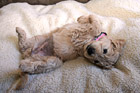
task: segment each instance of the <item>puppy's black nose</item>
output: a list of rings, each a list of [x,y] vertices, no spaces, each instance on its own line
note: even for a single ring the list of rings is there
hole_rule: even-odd
[[[90,45],[88,45],[86,49],[88,54],[91,55],[91,54],[95,54],[95,48],[94,48]]]

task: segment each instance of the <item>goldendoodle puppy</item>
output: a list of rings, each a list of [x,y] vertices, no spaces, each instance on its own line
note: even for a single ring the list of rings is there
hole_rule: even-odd
[[[90,16],[82,16],[77,19],[77,23],[68,24],[63,26],[64,27],[59,28],[52,32],[45,35],[40,35],[30,38],[26,38],[26,33],[22,29],[18,27],[16,29],[17,34],[18,32],[19,46],[20,50],[23,56],[23,58],[20,62],[20,66],[18,67],[21,69],[22,75],[21,73],[21,78],[17,86],[17,89],[23,88],[26,83],[28,76],[28,74],[36,74],[40,73],[49,72],[61,66],[63,62],[69,60],[74,59],[80,56],[85,58],[96,65],[100,67],[109,69],[110,68],[115,64],[120,56],[122,50],[125,44],[125,40],[121,39],[118,39],[114,40],[107,36],[107,34],[102,30],[101,25],[97,18],[92,15],[88,15]]]

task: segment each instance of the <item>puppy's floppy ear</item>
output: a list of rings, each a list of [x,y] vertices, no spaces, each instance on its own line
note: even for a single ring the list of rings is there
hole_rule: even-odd
[[[95,23],[93,24],[98,23],[98,21],[95,16],[91,15],[89,15],[89,21],[92,25],[92,23]]]
[[[87,16],[81,16],[77,19],[78,23],[84,24],[88,23],[96,25],[100,25],[100,23],[98,19],[95,15],[89,15]]]
[[[83,24],[90,23],[89,16],[80,16],[77,20],[78,23]]]
[[[123,39],[115,39],[117,40],[113,40],[112,42],[114,49],[118,51],[119,52],[121,52],[124,47],[126,43],[127,42]]]

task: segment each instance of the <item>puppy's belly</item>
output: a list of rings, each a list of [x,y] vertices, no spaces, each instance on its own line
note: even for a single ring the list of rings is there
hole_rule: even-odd
[[[44,56],[53,56],[53,49],[49,47],[44,48],[46,49],[40,50],[37,54],[37,55]]]
[[[52,56],[54,54],[53,47],[53,43],[52,39],[53,41],[52,37],[48,37],[48,39],[47,37],[45,41],[44,39],[44,42],[37,46],[39,47],[35,48],[32,52],[32,55],[35,54],[42,56]]]

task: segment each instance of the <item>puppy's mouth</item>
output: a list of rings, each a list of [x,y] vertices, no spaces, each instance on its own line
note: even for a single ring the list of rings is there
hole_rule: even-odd
[[[92,61],[93,64],[102,69],[106,69],[106,67],[105,67],[102,65],[101,65],[100,61],[96,60],[89,60]]]
[[[100,62],[98,60],[94,60],[94,63],[97,64]]]
[[[94,64],[98,67],[102,69],[108,69],[106,70],[112,69],[110,68],[112,67],[108,66],[101,65],[99,61],[98,60],[94,60]]]

